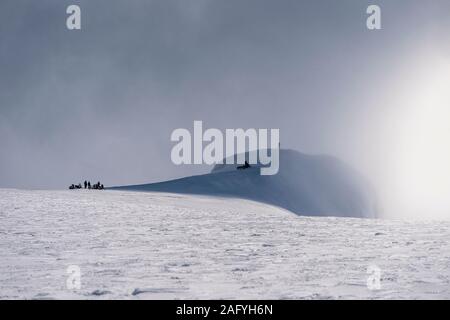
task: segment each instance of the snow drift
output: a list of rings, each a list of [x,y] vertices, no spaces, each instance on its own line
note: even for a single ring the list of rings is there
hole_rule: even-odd
[[[163,182],[148,184],[117,187],[111,189],[138,191],[145,191],[204,195],[241,198],[257,201],[277,206],[291,211],[299,215],[310,216],[323,216],[358,217],[371,218],[376,217],[376,201],[374,191],[368,182],[354,170],[339,160],[329,156],[316,156],[303,154],[292,150],[280,150],[280,169],[276,176],[260,176],[260,165],[255,165],[245,170],[237,170],[237,165],[216,165],[209,174],[189,177]]]

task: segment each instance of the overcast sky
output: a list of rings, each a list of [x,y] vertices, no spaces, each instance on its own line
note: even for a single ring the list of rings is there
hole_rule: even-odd
[[[224,128],[280,128],[281,146],[309,153],[331,154],[345,160],[378,184],[386,157],[391,152],[389,127],[396,127],[403,117],[389,118],[396,106],[396,91],[417,62],[436,56],[449,58],[450,4],[448,0],[420,1],[302,0],[122,0],[69,1],[55,0],[1,0],[0,8],[0,187],[41,188],[64,188],[72,183],[88,179],[110,185],[152,182],[204,172],[205,168],[173,165],[170,159],[170,133],[177,128],[192,128],[193,120],[203,120],[206,127]],[[79,4],[82,11],[82,31],[66,30],[66,7],[71,4]],[[366,9],[369,4],[378,4],[382,9],[382,30],[370,31],[366,28]]]

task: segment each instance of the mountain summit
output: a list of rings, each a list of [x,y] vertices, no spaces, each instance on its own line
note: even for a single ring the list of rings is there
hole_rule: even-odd
[[[262,165],[253,165],[249,168],[238,170],[238,165],[219,164],[214,166],[210,174],[189,177],[163,182],[140,185],[117,187],[112,189],[205,195],[213,196],[243,198],[273,205],[286,209],[303,216],[327,216],[373,218],[377,215],[375,194],[369,183],[357,172],[339,160],[330,156],[314,155],[308,155],[292,150],[280,150],[280,168],[277,175],[269,176],[262,176],[259,169]]]

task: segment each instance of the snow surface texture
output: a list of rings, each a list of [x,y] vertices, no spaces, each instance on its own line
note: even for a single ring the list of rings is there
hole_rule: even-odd
[[[291,299],[418,298],[450,298],[450,224],[446,222],[408,222],[368,219],[317,217],[301,217],[275,207],[246,200],[238,199],[156,193],[109,191],[25,191],[0,189],[0,299],[22,298],[43,299],[63,298],[76,299],[172,299],[176,298],[235,299]],[[72,264],[81,268],[81,288],[75,291],[67,288],[67,269]],[[374,264],[381,269],[381,289],[376,291],[369,290],[366,284],[368,278],[367,269]]]
[[[375,193],[368,182],[356,172],[337,159],[329,156],[315,156],[307,155],[291,150],[280,150],[280,167],[278,175],[269,176],[261,176],[258,164],[247,170],[236,170],[237,165],[216,165],[210,174],[179,179],[165,182],[141,185],[118,187],[114,189],[138,191],[149,191],[234,197],[257,201],[278,206],[300,215],[315,216],[372,217],[377,216],[377,203]]]

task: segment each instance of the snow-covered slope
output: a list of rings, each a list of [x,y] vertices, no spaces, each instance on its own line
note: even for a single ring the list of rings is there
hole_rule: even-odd
[[[285,299],[450,299],[450,222],[409,222],[382,220],[321,217],[301,217],[275,207],[247,200],[158,193],[80,190],[68,191],[0,190],[0,299]],[[375,266],[381,270],[380,289],[372,292],[367,286],[369,268]],[[69,266],[78,266],[80,273],[80,288],[67,287]]]
[[[248,199],[275,205],[300,215],[315,216],[376,217],[376,200],[374,192],[370,186],[360,175],[337,159],[327,156],[315,156],[307,155],[291,150],[280,150],[280,168],[278,174],[273,176],[260,176],[260,169],[257,165],[245,170],[236,170],[236,165],[216,165],[210,174],[189,177],[165,182],[121,187],[114,188],[123,190],[160,192],[222,196]]]

